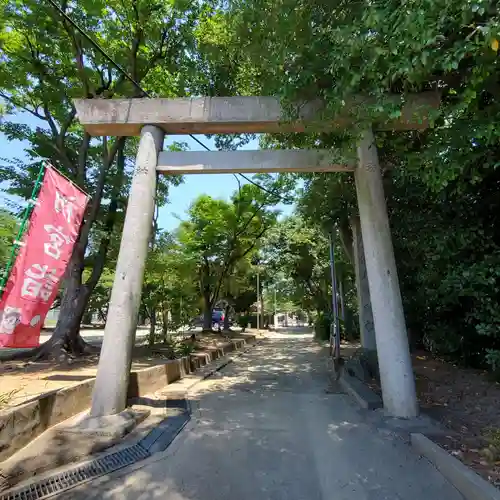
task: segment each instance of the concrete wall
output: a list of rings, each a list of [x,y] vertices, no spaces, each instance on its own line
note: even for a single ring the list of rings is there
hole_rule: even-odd
[[[29,402],[0,412],[0,461],[5,460],[30,442],[50,427],[55,425],[89,408],[90,406],[95,379],[89,379],[79,384],[44,394]],[[188,357],[175,360],[170,360],[158,365],[131,372],[128,390],[128,398],[143,396],[154,392],[176,381],[202,366],[236,349],[243,347],[247,340],[238,340],[229,342],[220,348],[214,348],[206,352],[195,353]],[[252,336],[245,337],[251,341],[256,338]]]

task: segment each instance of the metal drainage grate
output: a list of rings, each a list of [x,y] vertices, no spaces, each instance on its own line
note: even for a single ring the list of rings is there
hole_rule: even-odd
[[[187,399],[174,399],[162,402],[166,409],[167,417],[154,429],[138,443],[129,447],[96,459],[78,467],[51,476],[24,487],[14,488],[4,494],[0,494],[0,500],[40,500],[46,498],[87,481],[102,476],[138,462],[158,452],[165,450],[190,419],[190,406]]]
[[[127,448],[94,460],[86,464],[68,471],[62,472],[39,481],[23,488],[15,489],[8,493],[0,496],[0,500],[37,500],[45,498],[86,481],[93,479],[133,464],[150,456],[149,452],[143,448],[139,443]]]
[[[190,419],[190,409],[188,400],[184,399],[175,399],[165,401],[166,413],[167,417],[155,428],[139,442],[142,447],[152,454],[165,451],[174,439],[181,431]]]

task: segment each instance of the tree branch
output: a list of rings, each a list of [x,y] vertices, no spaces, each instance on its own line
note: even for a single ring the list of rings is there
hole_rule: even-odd
[[[117,171],[115,176],[111,195],[111,199],[104,227],[105,236],[101,240],[97,256],[93,264],[91,274],[85,284],[90,293],[94,289],[98,282],[103,271],[105,262],[111,239],[111,235],[116,222],[116,217],[120,192],[123,185],[125,164],[125,156],[124,152],[125,144],[125,139],[118,149],[117,166]]]
[[[74,30],[71,25],[67,20],[63,18],[62,23],[67,34],[70,39],[74,52],[77,67],[81,82],[83,86],[84,91],[84,95],[88,98],[92,97],[92,94],[90,90],[90,83],[85,71],[85,67],[83,57],[83,51],[82,47]],[[63,10],[66,11],[66,5],[64,5]]]
[[[82,188],[85,184],[86,178],[86,165],[91,138],[90,133],[89,135],[85,130],[84,133],[78,156],[77,173],[76,178],[78,186],[79,184]]]
[[[89,211],[81,232],[80,238],[83,243],[87,244],[91,228],[98,215],[99,210],[104,189],[107,172],[109,167],[114,160],[115,155],[120,147],[124,147],[126,137],[118,137],[116,140],[109,154],[107,154],[107,141],[103,141],[103,160],[100,168],[95,191],[92,200]]]
[[[44,115],[42,115],[35,110],[22,105],[16,99],[11,96],[0,90],[0,97],[1,97],[12,104],[12,105],[25,111],[29,113],[35,117],[41,120],[45,121],[46,119]]]

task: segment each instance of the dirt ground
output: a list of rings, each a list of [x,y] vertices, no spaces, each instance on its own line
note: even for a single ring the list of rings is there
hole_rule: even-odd
[[[413,364],[416,377],[417,392],[421,407],[426,413],[440,421],[451,431],[450,435],[438,437],[429,436],[436,442],[497,487],[500,487],[500,455],[486,457],[484,451],[492,442],[496,443],[500,438],[500,383],[490,380],[487,373],[479,370],[465,369],[435,358],[424,352],[418,352],[413,355]]]
[[[476,472],[500,489],[500,455],[486,457],[484,451],[493,441],[500,445],[500,383],[490,380],[486,372],[461,367],[433,357],[427,352],[419,351],[412,354],[414,374],[415,372],[417,395],[422,412],[439,421],[449,430],[449,434],[444,436],[427,436]],[[380,388],[374,380],[370,387],[380,393]],[[492,440],[491,433],[496,436]]]
[[[89,356],[60,364],[56,362],[44,361],[33,362],[28,360],[18,361],[0,361],[0,410],[21,404],[35,398],[41,394],[65,387],[71,386],[96,376],[98,360],[98,355]],[[164,361],[166,357],[164,353],[158,350],[161,346],[151,348],[145,344],[134,347],[132,369],[139,369],[153,366]],[[228,339],[221,334],[209,334],[197,335],[195,346],[195,351],[202,351],[208,347],[217,347]]]

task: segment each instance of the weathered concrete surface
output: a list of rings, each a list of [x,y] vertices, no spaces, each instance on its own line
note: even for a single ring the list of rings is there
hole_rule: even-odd
[[[415,385],[402,302],[382,181],[382,177],[373,133],[370,129],[364,133],[358,145],[359,164],[354,174],[359,208],[361,227],[375,330],[381,384],[385,409],[393,416],[403,418],[414,418],[418,413]]]
[[[145,266],[153,220],[156,192],[156,169],[159,151],[163,149],[164,133],[156,127],[146,125],[142,130],[132,180],[113,285],[108,310],[107,319],[94,390],[92,398],[91,415],[95,417],[119,413],[126,408],[128,381],[131,364],[132,349],[134,345]]]
[[[74,489],[59,497],[65,500],[95,499],[146,500],[160,498],[175,500],[330,500],[439,500],[458,500],[462,498],[428,461],[419,459],[395,433],[378,431],[376,427],[366,423],[362,413],[352,405],[346,395],[325,393],[328,383],[326,358],[317,355],[319,349],[310,338],[299,334],[277,335],[227,366],[215,377],[198,384],[192,394],[192,402],[197,408],[192,417],[193,422],[180,435],[166,454],[101,480]]]
[[[416,452],[420,454],[426,458],[462,493],[466,500],[500,500],[500,491],[462,463],[461,461],[451,455],[424,435],[420,433],[413,433],[411,436],[411,443]]]
[[[364,249],[359,216],[351,216],[350,222],[353,238],[353,244],[354,264],[356,279],[356,288],[359,307],[359,319],[361,342],[363,349],[376,352],[376,341],[369,286]]]
[[[362,408],[371,410],[383,407],[382,399],[375,393],[361,380],[349,374],[348,370],[345,369],[338,381],[340,385]]]
[[[157,390],[180,379],[185,373],[190,371],[190,364],[180,359],[166,361],[164,364],[162,364],[139,371],[132,372],[129,379],[127,397],[128,400]]]
[[[88,409],[91,403],[91,397],[95,382],[94,377],[75,385],[43,394],[26,403],[0,412],[0,461],[5,460],[31,442],[38,436],[51,427],[64,421]],[[127,394],[129,398],[139,397],[165,387],[191,371],[191,366],[188,358],[183,358],[162,363],[152,367],[132,371],[130,375]]]
[[[198,151],[172,152],[164,151],[160,153],[157,168],[158,172],[174,174],[215,174],[236,172],[243,173],[303,172],[325,172],[354,171],[355,165],[338,164],[334,160],[332,151],[322,150],[258,150],[252,151],[242,150],[240,151]]]
[[[89,407],[95,379],[90,379],[73,386],[44,394],[30,402],[0,412],[0,461],[4,460],[25,446],[50,427],[59,423],[83,411]]]
[[[63,426],[58,432],[73,435],[81,435],[86,436],[90,441],[96,437],[103,437],[111,439],[118,439],[123,437],[149,416],[150,411],[146,409],[136,410],[132,408],[128,408],[117,414],[98,417],[90,417],[87,411],[74,420],[72,424]]]
[[[128,409],[116,415],[89,419],[87,411],[52,428],[14,455],[0,464],[0,491],[13,487],[18,483],[29,478],[85,458],[108,448],[116,444],[139,423],[146,419],[150,412],[146,409],[134,410]]]
[[[345,112],[334,120],[323,119],[321,111],[324,107],[320,101],[302,104],[298,109],[298,119],[292,122],[282,108],[279,99],[274,97],[237,96],[233,97],[211,97],[166,99],[154,98],[132,99],[78,99],[74,101],[79,121],[92,136],[139,136],[143,125],[153,124],[160,127],[168,134],[208,134],[302,132],[309,130],[327,130],[337,127],[343,127],[353,122],[353,115],[362,114],[368,105],[374,105],[373,98],[360,96],[354,97],[344,106]],[[386,100],[401,106],[401,117],[397,120],[379,124],[381,129],[426,129],[429,124],[427,117],[429,108],[438,108],[440,100],[439,94],[431,92],[405,96],[407,102],[403,103],[400,95],[387,96]]]
[[[88,411],[75,415],[77,407],[79,412],[89,407],[94,379],[84,382],[80,391],[77,386],[69,388],[73,391],[68,398],[67,390],[62,390],[45,396],[55,398],[54,413],[50,413],[51,407],[37,400],[24,407],[10,409],[8,421],[11,425],[7,427],[1,427],[4,422],[0,419],[1,440],[7,447],[5,453],[7,458],[18,450],[15,454],[0,464],[0,491],[12,487],[21,481],[61,466],[84,459],[117,443],[153,410],[161,408],[165,400],[180,396],[184,398],[188,390],[229,361],[224,355],[253,344],[256,340],[254,335],[244,334],[204,354],[206,363],[219,359],[218,363],[207,364],[195,373],[191,373],[190,361],[188,357],[166,362],[156,366],[135,371],[131,373],[128,392],[133,410],[128,409],[116,415],[93,418],[88,418]],[[150,395],[158,394],[159,398],[156,405],[151,408],[142,404],[152,402]],[[58,409],[58,399],[63,402],[67,401],[63,414]],[[49,423],[52,427],[41,435]],[[143,428],[151,427],[149,420]],[[33,407],[36,411],[33,415]]]

